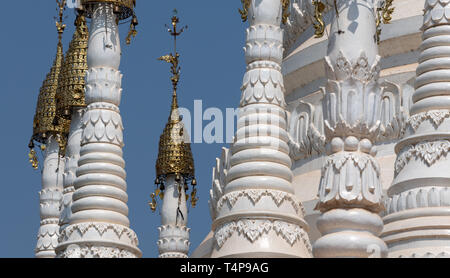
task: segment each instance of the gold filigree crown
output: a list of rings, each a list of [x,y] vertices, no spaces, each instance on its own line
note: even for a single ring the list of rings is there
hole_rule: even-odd
[[[114,7],[114,11],[118,16],[119,20],[124,20],[134,15],[134,8],[136,5],[136,0],[81,0],[82,7],[83,6],[86,10],[86,17],[91,18],[93,14],[93,8],[95,4],[102,3],[112,4]]]

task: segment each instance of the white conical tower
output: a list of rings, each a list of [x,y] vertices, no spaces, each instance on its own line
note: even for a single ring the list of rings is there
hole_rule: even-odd
[[[387,214],[383,219],[385,226],[382,237],[389,245],[389,257],[450,257],[450,217],[448,213],[450,208],[450,160],[448,156],[450,149],[450,90],[450,39],[450,2],[446,0],[425,0],[422,42],[420,49],[419,63],[413,97],[413,104],[411,108],[405,138],[399,141],[396,147],[397,159],[395,163],[395,176],[392,186],[388,189]]]
[[[56,97],[56,105],[58,117],[71,120],[71,126],[68,136],[66,149],[64,153],[65,158],[63,202],[61,206],[60,219],[59,223],[60,227],[60,233],[68,226],[71,215],[72,200],[72,196],[75,190],[74,183],[76,176],[76,170],[78,167],[78,160],[80,156],[82,129],[82,119],[85,108],[85,77],[87,70],[87,49],[89,34],[86,21],[82,9],[78,9],[78,14],[75,23],[76,28],[62,67],[59,79],[59,85]]]
[[[284,86],[281,68],[283,53],[283,31],[280,27],[282,21],[287,15],[288,1],[272,0],[243,1],[244,7],[241,13],[244,20],[248,17],[250,26],[247,30],[247,41],[245,49],[245,55],[248,66],[244,77],[237,131],[234,142],[231,146],[229,161],[220,162],[231,166],[226,171],[226,178],[220,178],[217,174],[210,202],[213,216],[214,244],[211,257],[311,257],[311,248],[307,233],[308,226],[304,220],[304,209],[296,197],[291,183],[293,176],[291,169],[291,160],[289,156],[288,137],[286,130],[286,105],[284,97]]]
[[[158,58],[171,64],[172,81],[173,89],[171,110],[167,124],[160,138],[158,157],[156,164],[156,173],[157,177],[155,183],[157,187],[156,192],[151,195],[152,199],[150,206],[154,212],[156,209],[156,199],[159,195],[163,202],[160,212],[161,216],[161,225],[159,229],[160,234],[157,242],[160,254],[159,258],[187,258],[190,246],[189,237],[190,229],[187,227],[188,219],[187,201],[189,197],[186,193],[189,189],[188,183],[191,182],[192,188],[191,202],[194,207],[197,201],[196,194],[196,185],[194,163],[190,146],[189,135],[183,124],[178,110],[177,93],[177,87],[180,79],[179,54],[176,48],[176,43],[177,37],[182,34],[185,28],[177,29],[179,19],[175,14],[172,18],[172,29],[169,30],[174,39],[174,53]]]
[[[42,169],[42,189],[39,193],[40,199],[40,225],[35,252],[36,257],[41,258],[52,258],[56,256],[55,249],[57,247],[59,232],[59,210],[62,199],[63,191],[63,177],[64,161],[60,156],[60,150],[65,144],[65,140],[64,135],[67,134],[70,122],[66,120],[55,122],[56,111],[55,96],[59,85],[58,81],[63,61],[62,37],[65,27],[63,23],[63,13],[65,8],[66,0],[57,1],[59,8],[59,17],[56,24],[58,32],[58,40],[57,53],[52,67],[41,88],[38,100],[33,126],[33,136],[30,145],[30,160],[35,168],[38,169],[38,164],[33,141],[41,143],[44,159]]]
[[[123,128],[119,108],[122,90],[121,85],[122,76],[119,71],[121,51],[119,39],[118,21],[128,17],[133,14],[133,1],[85,0],[81,2],[86,10],[87,16],[92,18],[88,48],[88,70],[86,78],[86,102],[87,108],[82,120],[83,130],[81,141],[80,157],[78,161],[77,177],[74,183],[75,190],[73,194],[72,215],[68,226],[61,235],[61,243],[58,247],[58,253],[61,252],[61,257],[78,258],[82,257],[119,258],[127,257],[132,258],[141,257],[136,234],[129,228],[128,209],[127,203],[125,162],[122,157],[123,139]]]
[[[319,190],[319,202],[316,208],[322,212],[316,224],[323,236],[314,243],[314,257],[387,257],[387,248],[384,242],[378,237],[384,227],[379,213],[383,210],[382,199],[382,188],[380,180],[380,168],[375,158],[376,150],[374,144],[381,127],[382,88],[379,83],[380,65],[377,43],[376,8],[373,0],[338,0],[332,10],[333,16],[329,38],[327,56],[325,57],[328,82],[324,92],[323,107],[328,150],[330,154],[323,167]]]

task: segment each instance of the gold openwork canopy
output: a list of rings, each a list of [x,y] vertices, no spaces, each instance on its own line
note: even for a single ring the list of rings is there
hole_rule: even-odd
[[[72,109],[75,107],[85,107],[85,77],[88,69],[87,62],[87,51],[89,36],[89,31],[87,26],[86,19],[81,10],[79,10],[75,23],[76,29],[74,33],[67,52],[64,61],[59,78],[59,84],[56,96],[56,106],[58,118],[70,119],[72,114]]]
[[[171,174],[176,176],[176,180],[179,181],[183,178],[185,184],[183,189],[187,192],[189,190],[188,181],[193,187],[191,195],[191,203],[194,208],[197,201],[195,185],[196,185],[194,162],[190,144],[190,139],[178,111],[177,88],[180,76],[179,54],[176,50],[176,38],[184,32],[186,26],[177,31],[177,26],[179,19],[176,15],[172,17],[172,28],[167,29],[174,38],[174,54],[170,54],[160,57],[159,60],[164,61],[171,64],[171,80],[173,88],[171,109],[169,118],[164,130],[160,137],[158,158],[156,164],[156,173],[157,177],[155,183],[158,187],[155,193],[151,194],[152,200],[150,204],[152,210],[156,211],[156,195],[162,199],[164,195],[164,185],[166,177]],[[190,196],[186,194],[186,199]]]
[[[56,117],[56,102],[55,98],[59,85],[58,81],[64,59],[63,56],[62,35],[66,26],[63,22],[63,15],[65,8],[66,0],[57,1],[59,14],[56,24],[58,35],[57,53],[50,71],[47,75],[40,90],[35,114],[33,122],[33,134],[29,144],[30,151],[29,156],[30,163],[36,170],[38,167],[38,162],[34,148],[34,141],[45,144],[50,136],[55,136],[62,149],[65,145],[65,138],[64,134],[67,134],[70,128],[70,120],[64,119],[60,121],[55,121]],[[44,144],[40,148],[45,149]]]
[[[114,11],[118,16],[119,20],[124,20],[134,15],[134,8],[136,5],[136,0],[81,0],[81,5],[85,8],[87,17],[90,18],[92,17],[94,10],[94,5],[98,4],[99,3],[103,3],[112,4],[114,7]]]
[[[170,115],[169,119],[161,136],[160,137],[158,158],[156,164],[156,172],[158,177],[170,174],[180,175],[184,178],[193,178],[195,174],[193,158],[190,146],[188,133],[186,133],[178,111],[177,96],[174,90]]]

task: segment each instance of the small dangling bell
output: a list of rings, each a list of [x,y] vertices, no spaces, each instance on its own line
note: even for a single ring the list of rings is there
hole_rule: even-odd
[[[153,193],[149,196],[152,198],[152,201],[148,203],[153,213],[154,211],[155,213],[157,206],[157,205],[155,197],[156,197],[155,193]]]
[[[193,208],[195,208],[199,199],[196,197],[197,193],[197,190],[195,188],[192,190],[191,197],[191,204]]]
[[[29,159],[29,163],[30,162],[32,166],[35,170],[38,169],[39,163],[34,148],[30,148],[30,151],[28,155]]]
[[[193,178],[191,184],[192,186],[196,186],[197,184],[197,182],[195,178]]]
[[[139,24],[138,20],[136,16],[133,16],[132,23],[135,27],[136,26]]]
[[[80,14],[82,14],[85,10],[84,6],[81,4],[77,7],[77,12]]]
[[[156,184],[154,185],[159,185],[160,183],[160,182],[159,178],[156,178],[154,183]]]
[[[119,6],[115,5],[113,11],[114,14],[120,14],[121,12],[121,8]]]
[[[33,140],[30,140],[28,147],[31,149],[35,148],[34,147],[34,143]]]

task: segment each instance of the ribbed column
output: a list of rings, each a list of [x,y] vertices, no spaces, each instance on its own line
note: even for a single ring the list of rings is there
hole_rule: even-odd
[[[76,170],[78,167],[78,161],[80,157],[81,139],[83,130],[82,127],[82,117],[84,112],[84,108],[74,108],[72,114],[70,131],[68,137],[65,156],[65,165],[63,177],[63,187],[64,185],[62,203],[59,221],[60,233],[66,229],[69,224],[70,218],[72,214],[71,208],[72,206],[72,196],[75,191],[74,183],[76,178]],[[58,243],[62,244],[63,242]]]
[[[328,82],[324,92],[323,108],[328,151],[329,155],[322,169],[322,175],[319,188],[319,202],[316,208],[322,212],[317,222],[318,229],[323,235],[314,244],[314,257],[386,257],[387,248],[384,242],[378,237],[384,225],[378,213],[384,209],[381,200],[382,189],[380,179],[380,169],[375,157],[376,151],[373,144],[379,132],[380,126],[382,89],[378,80],[380,69],[378,51],[375,39],[376,29],[373,4],[373,0],[337,0],[338,16],[332,8],[333,17],[328,46],[328,56],[325,57]]]
[[[417,69],[416,88],[405,137],[396,145],[397,159],[395,165],[395,176],[392,186],[388,189],[387,214],[384,218],[385,227],[383,233],[383,238],[389,246],[389,257],[450,257],[450,160],[447,156],[450,149],[450,12],[450,2],[445,0],[426,0],[425,5],[425,11],[423,27],[423,40],[420,50],[419,65]]]
[[[63,192],[63,177],[64,161],[59,156],[59,143],[53,135],[48,140],[46,145],[42,174],[42,189],[39,193],[40,197],[40,215],[41,219],[40,224],[35,252],[36,258],[53,258],[56,256],[55,249],[57,247],[59,234],[59,224],[58,226],[60,211],[59,211],[62,200]]]
[[[247,42],[245,48],[247,71],[244,77],[237,130],[235,141],[231,147],[230,167],[225,180],[226,184],[221,197],[217,202],[213,227],[216,243],[213,248],[212,257],[311,257],[311,249],[307,233],[308,226],[303,219],[304,211],[302,205],[295,196],[292,184],[291,160],[289,156],[288,137],[286,130],[286,116],[283,79],[281,72],[283,31],[280,27],[282,16],[281,0],[250,1],[248,18],[251,26],[247,29]]]
[[[61,236],[64,243],[60,245],[63,257],[140,257],[142,252],[137,248],[138,242],[137,236],[129,227],[127,200],[125,163],[122,157],[123,139],[123,128],[119,108],[122,90],[121,85],[122,76],[118,70],[120,62],[120,48],[118,28],[116,22],[116,16],[111,5],[102,3],[97,5],[93,13],[88,50],[88,70],[86,78],[86,100],[87,108],[82,120],[83,130],[81,141],[80,157],[76,173],[77,177],[74,183],[75,191],[73,195],[72,214],[69,225]]]
[[[175,175],[171,174],[166,179],[164,196],[161,211],[161,225],[158,229],[160,234],[159,239],[157,243],[159,248],[160,258],[187,258],[190,244],[189,239],[189,234],[190,230],[187,226],[188,220],[188,215],[186,203],[186,195],[184,187],[184,180],[176,181]]]

